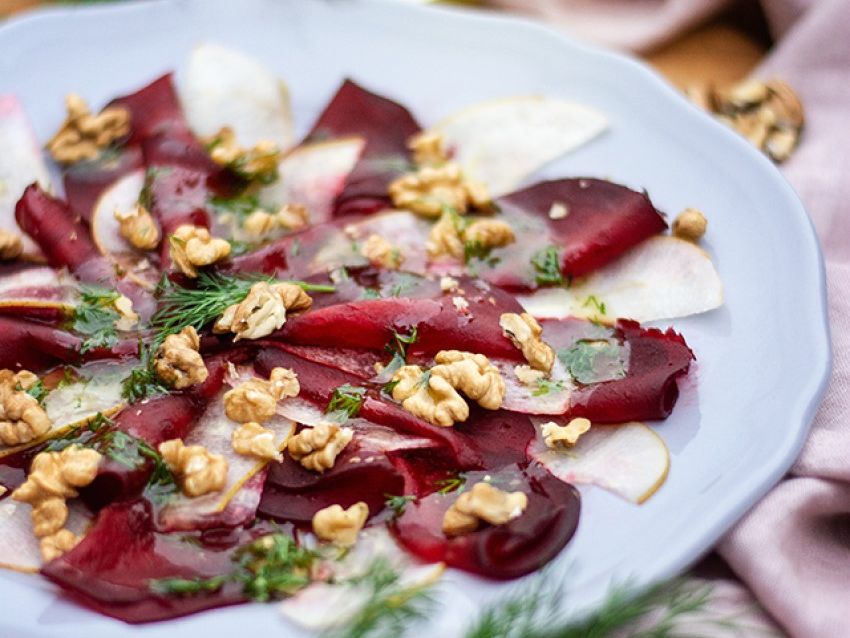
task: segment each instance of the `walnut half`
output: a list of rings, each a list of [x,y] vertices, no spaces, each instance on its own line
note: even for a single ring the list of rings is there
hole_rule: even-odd
[[[25,370],[16,373],[9,370],[1,370],[0,375],[0,441],[7,446],[20,445],[34,440],[46,433],[51,428],[51,423],[44,408],[39,404],[37,400],[25,391],[39,379],[32,373]]]
[[[565,426],[560,426],[554,422],[548,422],[542,425],[541,429],[545,445],[551,449],[574,447],[582,435],[591,429],[591,423],[588,419],[579,417],[573,419]]]
[[[121,106],[109,106],[96,115],[91,113],[85,101],[79,95],[69,94],[66,98],[67,116],[59,130],[47,144],[47,149],[57,162],[68,164],[94,159],[106,147],[130,132],[130,110]]]
[[[523,355],[532,367],[547,373],[551,371],[555,357],[554,350],[541,339],[542,328],[533,316],[527,313],[503,313],[500,318],[500,325],[504,334],[516,347],[522,351]]]
[[[320,510],[313,516],[312,523],[313,531],[319,539],[330,542],[341,547],[352,547],[356,542],[358,533],[364,526],[370,510],[365,502],[358,502],[347,509],[343,509],[340,505],[332,505]]]
[[[282,456],[274,443],[274,432],[255,422],[248,422],[240,426],[233,431],[231,441],[232,447],[239,455],[252,456],[262,460],[269,460],[282,461]]]
[[[149,211],[139,203],[127,211],[116,210],[113,215],[119,223],[119,234],[135,248],[146,251],[154,250],[159,244],[161,235],[158,226]]]
[[[185,224],[178,227],[169,238],[171,259],[181,272],[187,276],[194,279],[198,276],[197,268],[211,265],[226,258],[230,255],[231,247],[230,243],[223,239],[212,237],[208,229],[190,224]]]
[[[224,395],[225,412],[231,420],[241,423],[254,421],[260,423],[267,421],[274,416],[278,402],[284,398],[297,396],[300,391],[298,379],[294,371],[286,368],[278,367],[272,370],[269,380],[253,378],[242,383]]]
[[[334,423],[320,423],[313,427],[304,429],[288,441],[288,450],[292,458],[300,462],[304,468],[321,473],[333,467],[337,457],[353,438],[354,433],[351,428],[341,427]]]
[[[4,229],[0,229],[0,261],[10,261],[18,258],[22,253],[23,249],[21,235]]]
[[[227,461],[223,456],[211,453],[202,446],[198,445],[185,446],[181,439],[171,439],[160,444],[158,448],[163,459],[168,467],[176,476],[183,492],[186,496],[195,497],[222,490],[226,482],[228,467]]]
[[[468,491],[463,492],[445,513],[443,518],[442,529],[447,536],[455,536],[469,533],[477,529],[481,521],[494,525],[502,525],[520,516],[527,507],[528,499],[524,492],[506,492],[494,487],[489,482],[478,482]]]
[[[202,357],[199,352],[200,342],[199,337],[194,327],[186,326],[180,333],[169,335],[158,349],[154,359],[154,367],[159,377],[176,389],[184,389],[207,380],[208,372]]]
[[[257,339],[267,336],[282,326],[286,321],[286,317],[306,312],[312,305],[312,300],[302,288],[294,284],[284,282],[272,283],[262,281],[253,285],[246,296],[241,302],[229,306],[213,326],[213,332],[218,333],[232,332],[236,335],[234,341],[242,339]]]

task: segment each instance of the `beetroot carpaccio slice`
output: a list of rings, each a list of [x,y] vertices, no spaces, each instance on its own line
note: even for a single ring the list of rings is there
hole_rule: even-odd
[[[138,145],[124,145],[111,148],[93,160],[82,162],[72,165],[65,170],[63,177],[65,197],[72,211],[87,222],[91,222],[91,217],[95,206],[101,194],[121,177],[144,167],[144,161],[141,149]]]
[[[230,543],[214,548],[205,547],[198,538],[159,534],[154,531],[152,507],[148,501],[140,499],[113,504],[101,511],[94,525],[75,548],[42,567],[42,574],[62,587],[74,599],[106,615],[131,623],[149,622],[182,616],[206,609],[245,602],[246,598],[234,584],[227,584],[219,590],[186,596],[171,596],[154,593],[150,585],[151,580],[167,578],[205,578],[226,574],[232,567],[230,549],[251,538],[244,532],[235,532]]]
[[[350,80],[346,80],[320,116],[305,141],[309,142],[351,136],[362,136],[366,142],[362,155],[349,177],[341,194],[337,197],[334,209],[335,215],[341,215],[376,212],[390,206],[387,190],[389,183],[409,167],[407,140],[421,129],[407,109],[394,101],[369,91]]]
[[[580,509],[580,498],[575,488],[553,477],[535,465],[525,467],[519,465],[494,473],[475,472],[464,475],[464,485],[448,493],[435,492],[408,504],[390,528],[402,545],[422,560],[428,562],[444,561],[447,565],[495,579],[511,579],[533,572],[553,559],[573,536],[578,524]],[[523,514],[503,525],[497,526],[484,525],[473,533],[448,538],[442,531],[443,516],[464,489],[483,479],[508,492],[523,491],[529,500]]]

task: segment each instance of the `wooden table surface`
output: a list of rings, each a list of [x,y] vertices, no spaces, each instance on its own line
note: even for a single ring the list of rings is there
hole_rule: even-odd
[[[712,22],[689,33],[644,57],[673,83],[683,89],[696,85],[714,84],[727,85],[746,76],[765,54],[768,44],[764,35],[764,28],[757,13],[749,11],[744,14],[722,16]],[[41,5],[51,4],[42,0],[0,0],[0,18]]]

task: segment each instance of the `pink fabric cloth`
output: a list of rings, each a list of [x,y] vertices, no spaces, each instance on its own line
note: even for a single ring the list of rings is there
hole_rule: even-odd
[[[799,93],[806,111],[806,127],[800,148],[781,169],[804,201],[820,236],[826,259],[834,361],[833,378],[806,445],[790,474],[725,537],[716,549],[766,609],[791,635],[803,638],[844,638],[850,636],[850,204],[850,0],[761,0],[777,43],[755,75],[785,79]],[[492,0],[491,4],[540,16],[580,36],[631,49],[646,49],[669,38],[729,4],[724,0]]]

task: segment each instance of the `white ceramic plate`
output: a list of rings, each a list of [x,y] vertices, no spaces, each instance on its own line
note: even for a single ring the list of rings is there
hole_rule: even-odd
[[[633,506],[599,490],[585,490],[580,530],[555,564],[552,576],[565,582],[564,609],[585,607],[599,600],[613,582],[649,583],[675,574],[699,558],[785,472],[799,452],[828,376],[830,359],[822,261],[810,222],[795,194],[772,165],[737,136],[698,111],[649,70],[633,60],[576,43],[546,28],[507,17],[376,1],[186,0],[51,10],[14,20],[0,28],[0,91],[20,95],[43,141],[62,119],[63,95],[76,90],[97,106],[179,65],[194,44],[204,40],[229,45],[256,56],[290,84],[298,135],[304,132],[345,75],[408,105],[424,125],[476,100],[532,93],[572,98],[602,111],[612,122],[608,133],[543,171],[545,176],[599,176],[648,190],[658,208],[674,213],[687,206],[699,206],[710,218],[707,242],[726,287],[726,304],[721,310],[675,322],[699,357],[672,417],[657,427],[672,451],[672,467],[666,485],[642,507]],[[56,597],[50,586],[37,578],[4,573],[0,574],[0,635],[13,637],[70,636],[102,637],[200,635],[210,638],[279,631],[297,635],[279,619],[274,605],[251,605],[207,612],[172,622],[134,628],[94,614]],[[452,571],[437,590],[443,608],[424,635],[459,635],[483,602],[501,593],[505,587]]]

